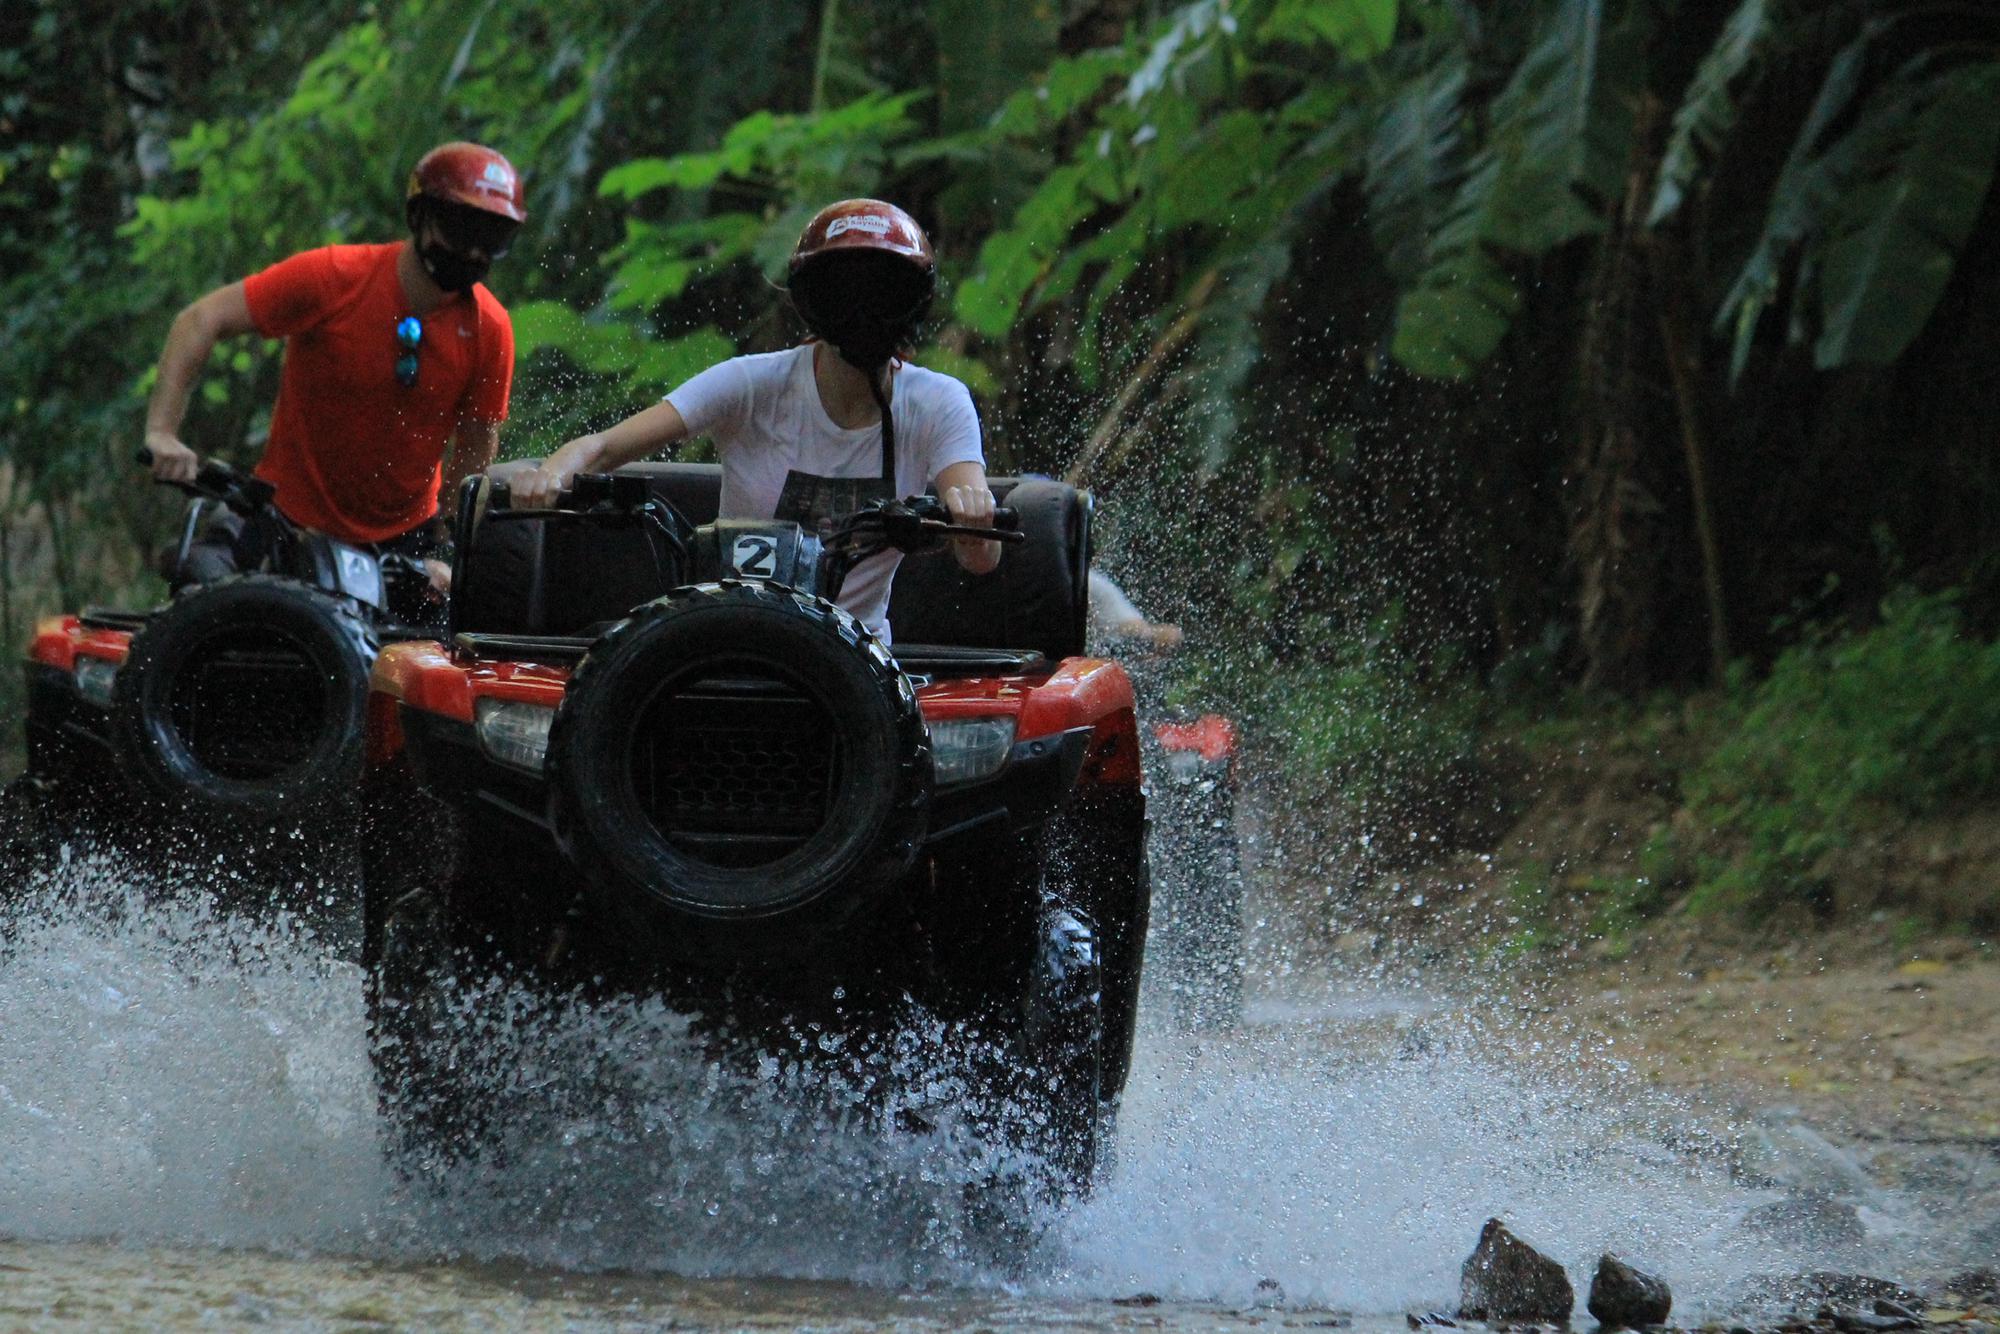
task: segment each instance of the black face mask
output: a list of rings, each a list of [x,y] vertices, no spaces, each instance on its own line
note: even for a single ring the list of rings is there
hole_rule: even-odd
[[[793,278],[791,287],[794,304],[812,332],[837,348],[844,359],[866,371],[880,367],[915,338],[931,297],[931,280],[897,257],[864,252],[827,256]]]
[[[418,253],[424,268],[438,286],[448,292],[460,293],[468,290],[488,274],[491,261],[462,254],[449,248],[439,241],[432,240],[420,246]]]

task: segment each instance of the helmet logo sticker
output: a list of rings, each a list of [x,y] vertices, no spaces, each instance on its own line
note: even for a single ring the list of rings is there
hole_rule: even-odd
[[[503,164],[496,162],[488,162],[482,170],[480,184],[484,188],[506,192],[511,192],[513,185],[513,173]]]
[[[893,229],[890,220],[872,215],[863,214],[843,216],[834,220],[828,225],[826,234],[829,239],[854,230],[864,231],[879,236],[885,236]]]

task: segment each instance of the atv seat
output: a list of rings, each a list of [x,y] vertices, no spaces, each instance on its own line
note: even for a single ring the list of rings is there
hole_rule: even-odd
[[[1082,653],[1087,606],[1086,581],[1092,507],[1089,495],[1051,479],[990,478],[998,501],[1016,509],[1029,540],[1004,547],[1000,566],[989,575],[971,576],[947,553],[905,558],[894,579],[889,615],[899,658],[938,666],[948,659],[974,660],[949,650],[1029,650],[1053,660]],[[537,462],[519,459],[464,482],[459,499],[459,555],[453,583],[452,632],[491,636],[574,637],[668,591],[670,582],[649,533],[637,526],[612,528],[524,521],[489,522],[488,513],[511,476]],[[715,521],[719,511],[720,465],[670,462],[627,465],[618,474],[645,477],[649,489],[697,526]]]

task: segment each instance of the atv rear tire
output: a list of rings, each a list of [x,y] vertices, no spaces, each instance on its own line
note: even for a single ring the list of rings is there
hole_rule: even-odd
[[[150,619],[136,635],[115,683],[108,724],[123,765],[170,810],[230,826],[247,819],[263,824],[316,821],[344,807],[354,796],[363,766],[365,710],[369,676],[379,646],[374,629],[351,604],[286,579],[250,574],[193,590]]]
[[[595,905],[651,957],[825,957],[829,935],[865,916],[911,867],[925,827],[933,777],[928,735],[911,685],[882,646],[849,615],[820,599],[753,582],[726,581],[687,588],[648,604],[607,634],[580,665],[549,733],[548,769],[555,828],[566,852],[585,873]]]

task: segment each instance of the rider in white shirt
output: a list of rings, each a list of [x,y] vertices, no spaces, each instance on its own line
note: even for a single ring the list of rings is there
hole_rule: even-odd
[[[657,403],[608,429],[569,441],[535,469],[510,482],[515,504],[545,507],[577,472],[606,472],[691,436],[711,436],[722,461],[721,517],[787,519],[824,530],[871,499],[915,495],[933,486],[956,524],[990,527],[995,503],[986,482],[978,419],[963,383],[904,361],[935,290],[935,262],[924,232],[901,208],[878,200],[846,200],[823,209],[806,227],[790,260],[788,289],[814,340],[782,352],[736,357],[699,373]],[[901,554],[891,549],[857,565],[842,587],[839,602],[886,642],[888,592]],[[999,543],[975,538],[954,539],[954,555],[967,570],[983,574],[998,565]]]

